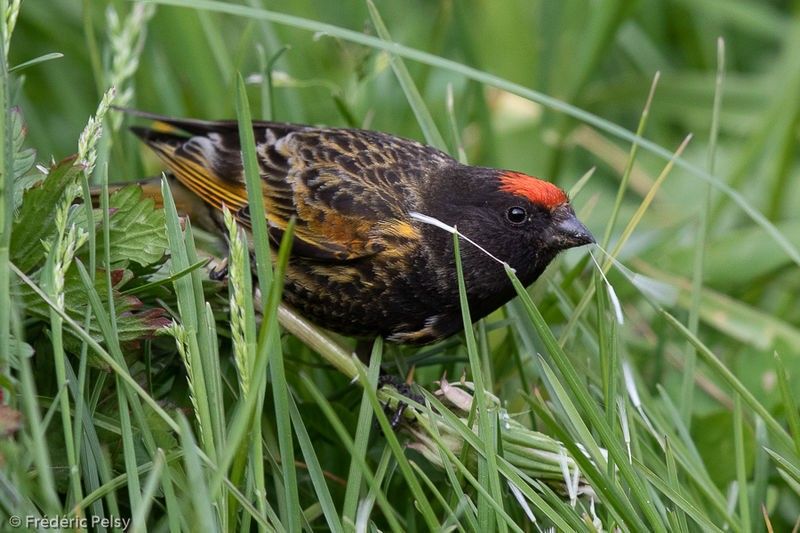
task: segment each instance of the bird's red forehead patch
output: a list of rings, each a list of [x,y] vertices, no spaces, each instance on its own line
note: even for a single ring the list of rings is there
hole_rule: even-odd
[[[505,172],[500,177],[501,186],[500,190],[524,197],[533,203],[541,205],[549,208],[553,208],[568,201],[566,194],[559,188],[551,183],[525,174],[514,172]]]

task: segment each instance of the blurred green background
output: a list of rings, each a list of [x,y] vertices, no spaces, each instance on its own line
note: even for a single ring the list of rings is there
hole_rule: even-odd
[[[705,169],[714,161],[715,175],[766,216],[796,248],[800,243],[800,0],[611,0],[593,1],[385,0],[375,1],[394,40],[507,79],[572,104],[635,132],[654,74],[661,73],[644,136],[673,152],[688,133],[694,134],[683,158]],[[323,34],[208,12],[160,5],[147,30],[147,37],[131,87],[134,91],[129,106],[160,113],[200,118],[235,118],[234,82],[237,71],[252,81],[250,95],[255,117],[264,115],[262,85],[264,61],[287,45],[274,67],[274,120],[376,129],[422,140],[422,132],[384,53]],[[620,258],[630,269],[669,283],[678,293],[670,308],[685,322],[689,313],[698,221],[702,212],[708,219],[703,291],[699,300],[700,336],[768,408],[780,404],[772,353],[780,351],[793,377],[792,390],[800,392],[800,277],[797,264],[726,195],[714,189],[707,204],[705,182],[676,168],[667,178]],[[597,170],[573,202],[597,236],[604,232],[628,157],[629,144],[551,109],[438,68],[408,61],[404,62],[453,153],[456,144],[447,112],[447,87],[453,85],[455,119],[470,163],[514,169],[547,178],[568,189],[593,166]],[[127,13],[129,2],[27,0],[12,41],[10,66],[52,51],[65,56],[25,70],[20,101],[29,129],[29,144],[37,149],[40,161],[75,153],[77,138],[105,88],[102,74],[109,60],[107,7]],[[620,274],[610,274],[626,313],[623,348],[654,393],[661,384],[680,402],[686,346]],[[722,485],[734,479],[733,454],[720,453],[730,441],[732,423],[729,394],[705,375],[701,364],[697,380],[703,390],[691,405],[698,449],[714,466],[713,476]],[[375,35],[365,2],[310,0],[276,2],[251,0],[250,4]],[[111,181],[125,181],[152,174],[159,168],[122,127],[112,135]],[[612,236],[612,243],[654,183],[666,161],[641,149]],[[710,144],[718,39],[723,38],[726,70],[716,150]],[[787,522],[797,508],[797,498],[781,500]],[[557,329],[562,318],[556,306],[549,317]],[[541,283],[538,295],[551,303],[554,298]],[[577,262],[583,252],[570,252],[566,264]]]

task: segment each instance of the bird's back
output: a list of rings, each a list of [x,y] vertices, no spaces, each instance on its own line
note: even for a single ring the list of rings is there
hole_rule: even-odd
[[[440,335],[433,330],[432,308],[437,308],[436,293],[425,288],[433,284],[419,247],[422,237],[418,223],[407,214],[420,208],[420,192],[445,169],[458,163],[445,153],[417,142],[378,132],[355,129],[326,128],[271,122],[255,122],[253,126],[269,231],[273,245],[278,243],[291,217],[296,219],[293,248],[283,298],[318,324],[341,333],[362,336],[380,335],[404,342],[430,342]],[[242,225],[251,225],[237,123],[182,120],[145,114],[145,118],[157,120],[155,127],[133,129],[162,159],[179,183],[203,200],[213,210],[229,209]]]

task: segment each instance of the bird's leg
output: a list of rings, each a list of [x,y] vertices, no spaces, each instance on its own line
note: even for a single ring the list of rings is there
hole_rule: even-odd
[[[387,373],[382,366],[378,380],[377,388],[379,389],[385,385],[392,386],[403,396],[420,403],[424,402],[422,396],[414,392],[413,385],[413,378],[414,368],[412,367],[405,380],[394,374]],[[386,414],[390,419],[391,427],[396,430],[401,421],[408,404],[401,401],[394,410],[389,409],[388,403],[385,407]],[[354,351],[359,359],[368,366],[371,355],[373,345],[373,341],[358,340]]]

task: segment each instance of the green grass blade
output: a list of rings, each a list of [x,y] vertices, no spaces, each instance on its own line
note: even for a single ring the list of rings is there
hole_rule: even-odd
[[[669,485],[676,493],[680,493],[681,489],[677,468],[673,451],[668,438],[664,438],[664,447]],[[688,533],[688,527],[686,520],[685,513],[679,510],[675,512],[674,518],[676,529],[682,533]]]
[[[365,458],[355,453],[354,444],[352,439],[333,410],[329,402],[310,379],[306,375],[301,375],[301,379],[306,389],[320,408],[349,454],[356,461],[366,482],[370,487],[372,492],[388,523],[391,530],[397,533],[405,530],[397,520],[396,513],[383,491],[377,483],[377,477],[368,466]]]
[[[219,524],[213,512],[214,507],[212,503],[214,498],[209,488],[206,476],[203,470],[200,457],[200,449],[194,438],[191,427],[185,417],[179,417],[181,445],[184,452],[183,456],[189,488],[188,493],[191,500],[191,518],[190,525],[192,529],[198,528],[208,531],[219,531]]]
[[[786,431],[767,409],[742,383],[724,364],[697,336],[692,334],[688,329],[669,313],[662,309],[660,311],[663,318],[674,328],[694,345],[702,359],[716,374],[730,385],[753,410],[764,420],[771,431],[783,445],[793,449],[793,440]]]
[[[86,508],[93,502],[98,501],[120,488],[125,486],[127,473],[123,473],[111,478],[105,482],[92,492],[86,495],[77,507]],[[168,466],[174,462],[182,459],[184,452],[180,450],[165,455],[165,466]],[[148,461],[139,465],[137,471],[139,475],[148,474],[152,469],[154,465],[153,461]],[[162,470],[163,475],[168,470]]]
[[[116,351],[117,360],[120,364],[124,364],[124,359],[118,341],[116,314],[111,276],[112,267],[110,257],[110,214],[108,204],[109,199],[108,182],[108,167],[107,162],[98,167],[101,185],[100,205],[102,216],[102,232],[104,253],[103,258],[107,289],[106,300],[109,311],[105,318],[105,334],[107,346],[112,347],[112,353]],[[122,432],[123,454],[126,470],[132,472],[128,484],[128,496],[131,509],[137,509],[142,505],[141,494],[141,486],[137,471],[136,446],[134,440],[134,433],[130,418],[129,403],[121,378],[116,376],[116,389]],[[91,281],[82,264],[78,263],[78,267],[85,286],[91,295],[94,290]],[[101,314],[99,298],[94,301],[93,311],[95,315]]]
[[[689,310],[688,327],[692,333],[697,334],[699,326],[700,314],[700,303],[703,284],[708,233],[709,212],[711,208],[711,187],[706,185],[704,193],[704,201],[698,213],[697,230],[694,251],[693,271],[691,292],[692,296]],[[717,69],[707,162],[708,172],[713,175],[715,171],[716,152],[719,130],[720,115],[722,102],[722,90],[725,72],[725,55],[724,40],[720,37],[717,42]],[[681,392],[681,412],[686,424],[690,425],[693,405],[694,379],[696,364],[696,354],[693,347],[690,346],[685,358],[685,366]]]
[[[644,478],[657,490],[668,498],[674,503],[690,517],[705,531],[721,532],[724,531],[708,519],[705,513],[683,497],[683,495],[676,493],[670,488],[669,484],[660,479],[651,471],[641,464],[637,464],[637,470],[641,472]],[[739,531],[738,527],[733,530]]]
[[[271,270],[271,260],[269,254],[269,239],[266,228],[266,219],[251,116],[243,79],[240,74],[237,79],[237,114],[247,188],[253,235],[256,252],[256,263],[262,296],[269,290],[270,300],[274,300],[274,294],[282,289],[283,280],[274,281]],[[287,507],[287,527],[291,532],[299,529],[301,516],[295,467],[291,423],[289,412],[289,395],[285,374],[283,357],[280,346],[276,315],[273,323],[267,325],[271,331],[269,335],[259,339],[260,350],[263,342],[268,341],[269,347],[269,370],[271,378],[283,478]],[[292,245],[290,236],[287,245]],[[262,323],[262,336],[265,331]]]
[[[121,295],[130,295],[145,292],[153,288],[170,284],[183,277],[205,266],[209,263],[209,259],[202,259],[184,269],[179,271],[164,278],[137,286],[133,288],[121,291]]]
[[[15,185],[14,174],[14,153],[11,136],[12,131],[11,124],[9,75],[7,69],[7,52],[4,41],[0,46],[0,169],[3,173],[0,177],[0,375],[8,375],[10,355],[11,314],[12,306],[10,278],[10,247],[13,218],[14,192]],[[1,14],[2,25],[5,35],[5,14]]]
[[[374,414],[393,453],[398,466],[411,492],[415,499],[426,524],[432,532],[440,530],[441,526],[429,502],[411,468],[395,432],[386,416],[375,391],[370,387],[370,383],[363,367],[358,367],[360,381],[368,398]]]
[[[604,249],[608,247],[619,213],[621,207],[630,182],[630,178],[632,173],[638,152],[639,144],[634,141],[631,147],[623,174],[617,192],[612,210],[602,238],[601,245]],[[636,131],[636,136],[639,137],[643,136],[650,114],[650,110],[658,83],[660,76],[660,72],[656,72],[651,83],[650,89],[643,108]]]
[[[228,50],[223,37],[220,31],[214,24],[208,12],[199,11],[197,12],[206,41],[211,51],[214,62],[221,78],[226,83],[231,83],[233,73]]]
[[[26,357],[22,357],[19,362],[20,386],[23,412],[26,418],[32,444],[33,463],[37,471],[37,482],[43,497],[42,502],[43,510],[49,514],[57,514],[62,507],[55,489],[55,484],[51,467],[50,455],[45,436],[45,428],[42,423],[30,361]]]
[[[64,54],[56,52],[51,52],[23,62],[12,67],[8,71],[9,73],[13,72],[17,72],[41,63],[55,59],[59,59],[65,56]]]
[[[464,147],[455,112],[455,102],[452,83],[447,84],[447,112],[449,124],[453,141],[453,148],[452,153],[457,154],[459,162],[463,164],[468,164],[467,156]]]
[[[664,531],[664,525],[652,505],[644,485],[629,463],[626,455],[595,403],[587,393],[585,386],[542,316],[515,274],[507,267],[507,273],[524,305],[529,317],[545,345],[552,360],[556,365],[567,384],[570,395],[577,400],[592,427],[601,437],[600,442],[608,449],[610,457],[619,469],[622,476],[630,486],[633,497],[639,504],[641,510],[648,520],[650,527],[657,531]]]
[[[442,404],[438,398],[427,391],[423,391],[426,399],[433,408],[440,413],[448,428],[454,430],[465,443],[464,451],[479,453],[483,457],[487,456],[486,443],[478,437],[474,431],[467,426],[463,420],[459,418]],[[552,508],[529,490],[525,481],[517,474],[515,469],[505,467],[509,463],[502,457],[498,457],[498,471],[510,482],[515,484],[532,503],[538,508],[560,528],[567,531],[572,530],[567,521],[554,512]],[[417,423],[426,425],[428,433],[437,445],[439,453],[443,454],[447,459],[447,464],[455,466],[463,477],[481,494],[485,497],[489,495],[488,491],[471,472],[461,459],[457,457],[444,443],[434,424],[418,419]],[[505,510],[499,507],[494,499],[490,497],[486,500],[506,522],[510,528],[517,530],[518,526],[514,523]],[[430,408],[425,409],[430,412]]]
[[[141,488],[137,470],[138,462],[137,464],[136,452],[128,402],[120,379],[117,384],[120,424],[122,431],[122,437],[124,462],[126,471],[132,474],[128,477],[127,490],[131,509],[138,509],[142,504]]]
[[[773,450],[767,449],[766,451],[773,460],[778,466],[780,470],[792,479],[800,486],[800,467],[795,463],[782,456]]]
[[[342,521],[348,528],[355,527],[355,522],[358,502],[362,484],[363,474],[356,459],[352,458],[350,464],[342,511]],[[365,390],[362,394],[354,440],[354,453],[363,460],[366,456],[369,441],[372,422],[372,410]],[[377,338],[374,342],[367,373],[367,379],[371,388],[376,388],[380,371],[380,363],[382,358],[383,342],[381,338]]]
[[[460,531],[464,531],[455,513],[449,506],[441,492],[430,478],[416,462],[410,460],[410,465],[419,479],[421,479],[430,492],[434,495],[434,498],[442,507],[448,516],[446,521],[442,525],[443,530],[450,530],[455,527]]]
[[[262,296],[272,284],[272,264],[269,252],[269,245],[270,239],[267,232],[267,220],[264,206],[261,180],[258,162],[255,151],[255,142],[250,109],[243,78],[240,73],[237,78],[236,89],[237,118],[239,126],[239,133],[248,198],[248,206],[250,213],[252,235],[255,249],[256,265],[259,285],[262,289]]]
[[[219,432],[218,423],[212,422],[210,399],[208,393],[208,383],[204,367],[208,359],[205,353],[211,342],[204,311],[202,290],[196,271],[188,276],[177,278],[174,283],[180,317],[181,326],[185,332],[185,340],[178,339],[179,343],[186,343],[186,356],[187,376],[192,394],[196,417],[200,433],[200,441],[205,451],[213,457],[217,456],[217,440],[215,428]],[[162,179],[161,189],[166,217],[167,234],[170,250],[172,275],[185,270],[197,261],[186,244],[192,240],[190,226],[186,223],[186,235],[181,228],[175,203],[166,179]]]
[[[403,90],[426,140],[431,145],[442,150],[446,150],[446,144],[411,76],[401,58],[392,53],[391,58],[391,66]],[[372,0],[366,0],[371,19],[380,38],[388,43],[392,43],[391,37],[387,28],[383,21],[377,8]]]
[[[743,425],[744,424],[742,411],[741,396],[735,396],[734,411],[734,438],[736,465],[736,474],[738,489],[739,514],[743,532],[750,533],[752,526],[750,515],[749,493],[745,460],[745,447]]]
[[[587,457],[572,439],[571,435],[566,430],[563,424],[556,420],[541,404],[528,397],[528,403],[554,435],[570,453],[571,456],[580,467],[582,475],[586,477],[606,504],[610,513],[618,523],[626,524],[633,529],[642,528],[647,529],[626,495],[617,484],[609,481],[609,476],[605,469],[600,469],[596,462]],[[581,446],[587,447],[585,442],[581,442]]]
[[[452,491],[451,506],[465,506],[462,516],[467,522],[471,531],[479,531],[477,519],[477,508],[463,490],[461,481],[458,477],[454,467],[444,450],[439,446],[439,453],[442,464],[450,484],[450,490]],[[428,425],[433,439],[437,442],[441,442],[441,437],[437,423],[433,423]],[[431,407],[430,401],[425,405],[429,420],[435,420],[435,416]],[[432,395],[426,391],[424,396],[430,400]],[[432,401],[436,401],[435,396]]]
[[[165,456],[163,450],[159,449],[153,461],[153,466],[147,479],[142,494],[142,501],[139,507],[134,509],[130,532],[135,533],[147,530],[146,525],[146,519],[149,513],[157,490],[159,486],[162,469],[165,467]]]
[[[688,135],[675,151],[672,158],[663,169],[634,213],[617,241],[612,251],[608,254],[601,267],[604,274],[608,272],[613,264],[612,258],[616,258],[632,235],[647,210],[651,204],[663,182],[671,172],[674,165],[687,146],[692,137]],[[583,294],[561,335],[560,343],[563,347],[566,340],[578,323],[581,316],[595,293],[596,286],[592,285]]]
[[[460,458],[456,456],[433,430],[429,429],[428,434],[434,441],[439,452],[444,454],[451,465],[455,466],[461,475],[479,494],[496,514],[498,521],[502,520],[506,526],[514,531],[522,531],[520,527],[516,524],[508,513],[490,493],[483,483],[475,477],[470,469]],[[472,448],[485,458],[484,442],[480,440],[469,430],[465,426],[462,435]],[[434,399],[429,393],[425,392],[427,399],[439,408],[443,409],[442,414],[446,417],[456,417]],[[463,421],[452,421],[451,427],[463,426]],[[417,423],[425,423],[418,419]],[[470,432],[470,436],[465,435]]]
[[[253,380],[252,387],[256,390],[265,383],[267,372],[269,350],[280,334],[277,325],[277,313],[283,287],[283,278],[288,262],[291,246],[294,224],[294,220],[290,220],[277,254],[275,277],[262,313],[263,316],[259,335],[255,362],[253,366]],[[227,444],[221,459],[218,464],[217,472],[212,485],[214,495],[219,491],[225,479],[224,475],[230,467],[245,437],[251,429],[253,417],[257,411],[259,395],[250,393],[244,400],[229,426]],[[298,504],[295,510],[299,515],[300,509]],[[292,459],[291,465],[293,469],[294,464]],[[283,461],[288,461],[284,456]]]
[[[800,459],[800,414],[798,414],[798,407],[796,395],[792,393],[789,383],[789,377],[782,358],[777,351],[775,353],[776,371],[784,410],[786,414],[789,430],[793,439],[795,455]]]
[[[496,413],[490,413],[484,394],[478,392],[475,396],[476,401],[479,435],[487,444],[487,451],[484,462],[479,462],[479,475],[484,472],[488,480],[489,491],[494,501],[502,508],[503,500],[497,466],[497,451],[495,437],[496,433],[492,431],[489,416],[496,417]],[[461,311],[471,372],[476,391],[484,391],[488,390],[482,374],[483,370],[479,356],[471,319],[459,246],[460,242],[459,234],[453,234],[453,241]],[[484,531],[493,528],[487,512],[481,513],[481,503],[483,499],[479,498],[478,504],[479,514],[479,525]],[[501,521],[498,525],[502,531],[504,527]]]
[[[293,398],[289,397],[289,406],[292,423],[314,488],[325,519],[329,529],[334,532],[343,532],[344,530],[329,490],[318,458],[314,450],[314,446],[309,436]]]
[[[752,477],[752,489],[750,500],[750,516],[755,517],[753,521],[754,530],[760,532],[764,529],[760,527],[760,520],[758,517],[762,515],[762,509],[767,501],[767,494],[771,467],[768,455],[766,451],[769,446],[768,436],[765,424],[758,416],[754,417],[755,425],[754,431],[755,435],[754,465]]]

